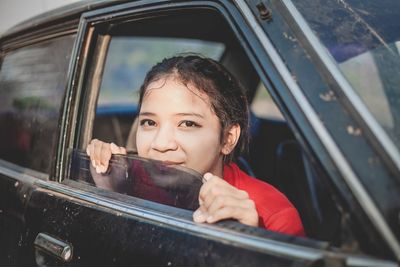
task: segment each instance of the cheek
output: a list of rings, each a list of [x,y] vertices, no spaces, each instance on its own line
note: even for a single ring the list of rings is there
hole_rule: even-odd
[[[187,151],[199,151],[208,150],[212,148],[217,149],[220,145],[219,135],[214,132],[216,131],[212,131],[204,129],[193,133],[187,133],[183,132],[176,135],[176,138],[179,143],[182,147],[190,149]],[[201,154],[202,157],[205,154]]]
[[[147,157],[149,149],[151,144],[152,136],[150,132],[141,131],[140,129],[137,130],[136,139],[136,145],[138,153],[139,156],[143,157]]]
[[[187,167],[194,169],[202,173],[208,171],[218,158],[221,153],[221,146],[219,133],[216,134],[215,131],[200,131],[196,134],[184,135],[179,136],[180,141],[179,142],[181,147],[184,151],[186,155],[187,159]]]

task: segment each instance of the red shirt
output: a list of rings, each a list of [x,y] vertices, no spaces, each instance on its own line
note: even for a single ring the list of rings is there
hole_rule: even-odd
[[[291,235],[301,236],[305,236],[305,234],[301,220],[296,209],[284,195],[271,185],[267,183],[252,177],[241,171],[236,164],[224,165],[224,180],[233,186],[248,193],[250,198],[255,202],[256,207],[259,217],[259,225],[269,230]]]

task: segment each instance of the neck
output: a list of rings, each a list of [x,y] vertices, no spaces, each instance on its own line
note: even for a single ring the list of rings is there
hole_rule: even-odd
[[[224,166],[223,157],[219,157],[219,158],[212,168],[209,171],[209,172],[218,177],[223,178],[223,172]]]

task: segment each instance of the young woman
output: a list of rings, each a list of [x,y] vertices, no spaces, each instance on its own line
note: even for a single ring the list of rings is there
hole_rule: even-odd
[[[298,212],[284,195],[270,185],[247,175],[235,165],[235,160],[246,147],[248,142],[249,112],[245,93],[237,81],[224,67],[214,60],[195,56],[179,56],[166,59],[154,66],[148,73],[140,90],[139,111],[139,123],[136,136],[138,156],[162,161],[169,165],[180,165],[194,170],[204,175],[204,181],[199,194],[199,207],[193,214],[194,221],[200,223],[212,223],[226,219],[235,219],[246,225],[263,227],[270,230],[293,235],[304,236],[304,231]],[[93,166],[99,174],[106,172],[112,154],[126,154],[125,148],[93,139],[87,148]]]

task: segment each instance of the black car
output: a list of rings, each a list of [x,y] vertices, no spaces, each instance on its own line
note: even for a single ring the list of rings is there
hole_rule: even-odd
[[[400,88],[400,2],[395,0],[373,1],[351,0],[284,0],[138,1],[104,1],[79,2],[41,15],[12,28],[0,38],[0,266],[369,266],[398,266],[400,259]],[[122,191],[114,192],[96,187],[91,177],[89,160],[84,151],[89,141],[94,138],[132,148],[132,125],[137,114],[137,92],[147,70],[155,63],[168,56],[188,52],[201,54],[218,60],[237,77],[247,90],[252,114],[250,148],[238,163],[250,174],[275,186],[287,196],[299,211],[307,237],[295,237],[245,225],[229,220],[213,224],[196,224],[192,219],[201,178],[189,171],[166,168],[160,164],[133,156],[114,157],[111,162],[116,170],[128,162],[141,166],[154,177],[153,186],[174,196],[174,202],[163,202],[149,194],[137,195]],[[174,180],[174,186],[157,181],[159,174]],[[140,177],[129,181],[140,186]]]

